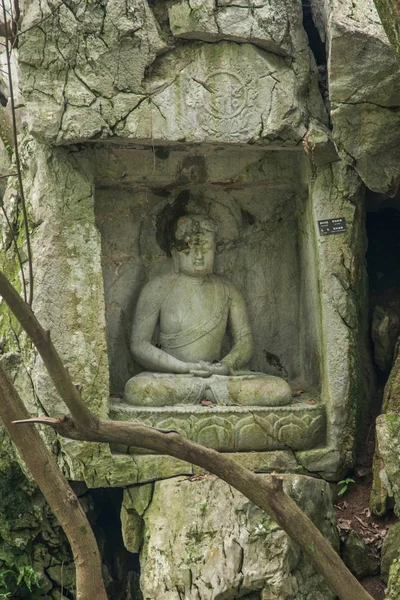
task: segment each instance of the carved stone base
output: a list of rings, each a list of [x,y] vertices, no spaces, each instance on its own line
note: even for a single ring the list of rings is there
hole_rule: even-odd
[[[278,407],[255,407],[217,406],[211,407],[199,406],[159,407],[151,408],[133,407],[111,398],[110,419],[122,421],[134,421],[158,428],[175,430],[191,440],[222,452],[268,451],[289,448],[293,450],[308,450],[324,444],[326,433],[325,405],[302,403]],[[136,447],[133,452],[141,452]]]

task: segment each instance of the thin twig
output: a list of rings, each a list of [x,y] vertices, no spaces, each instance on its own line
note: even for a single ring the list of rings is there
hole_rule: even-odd
[[[15,106],[13,84],[11,69],[11,64],[10,49],[8,35],[8,29],[5,4],[4,0],[1,0],[2,5],[5,30],[6,36],[5,35],[6,45],[5,50],[8,72],[9,89],[11,105],[12,123],[15,158],[22,209],[25,234],[26,239],[29,277],[29,290],[28,303],[31,307],[33,299],[33,267],[29,228],[27,211],[22,178],[22,174],[19,153]]]
[[[58,424],[62,422],[63,418],[56,418],[44,416],[39,416],[41,417],[35,417],[17,420],[12,421],[12,424],[15,425],[30,423],[45,424]]]
[[[1,208],[4,216],[6,220],[9,231],[10,231],[15,248],[20,269],[23,285],[24,300],[27,302],[27,289],[25,276],[23,267],[22,258],[18,246],[16,237],[15,237],[13,228],[10,222],[7,214],[3,204],[1,204]]]

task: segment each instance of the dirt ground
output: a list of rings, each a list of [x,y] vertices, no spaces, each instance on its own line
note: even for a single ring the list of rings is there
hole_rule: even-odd
[[[372,464],[374,449],[374,428],[371,426],[361,447],[356,467],[350,476],[356,483],[349,483],[347,491],[337,499],[335,507],[338,523],[339,536],[343,542],[351,531],[358,533],[363,539],[372,555],[380,558],[383,540],[390,526],[398,520],[391,511],[381,518],[374,516],[369,509],[369,499],[372,482]],[[367,577],[361,580],[363,586],[375,600],[385,600],[385,586],[379,575]]]

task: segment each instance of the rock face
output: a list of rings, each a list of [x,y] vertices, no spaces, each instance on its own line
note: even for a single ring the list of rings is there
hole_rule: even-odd
[[[350,570],[360,579],[370,575],[374,575],[379,572],[379,560],[370,554],[367,546],[363,539],[356,532],[351,531],[346,540],[342,555],[343,560]]]
[[[384,514],[391,504],[394,500],[394,510],[398,516],[400,512],[400,473],[397,455],[397,449],[400,442],[400,418],[398,413],[400,405],[400,359],[399,344],[397,344],[393,366],[384,390],[383,413],[376,420],[376,448],[374,460],[374,479],[371,497],[371,508],[378,515]]]
[[[75,1],[54,10],[53,2],[31,2],[24,20],[24,30],[34,26],[25,37],[20,49],[21,85],[24,96],[30,104],[27,113],[31,131],[44,141],[51,143],[68,139],[73,140],[110,135],[117,120],[132,109],[143,97],[141,83],[145,70],[154,60],[157,54],[166,50],[166,45],[161,39],[156,22],[147,2],[142,0],[111,0],[110,2],[94,1],[85,2]],[[43,22],[44,27],[34,27],[35,23]]]
[[[113,0],[109,2],[74,2],[62,7],[52,16],[52,2],[32,2],[24,21],[26,30],[40,21],[42,26],[30,30],[20,48],[21,83],[29,108],[27,114],[31,132],[45,143],[66,143],[116,136],[175,141],[249,141],[282,139],[297,144],[307,131],[309,102],[315,115],[326,121],[322,101],[313,90],[309,97],[309,87],[316,87],[316,76],[310,78],[310,59],[306,36],[301,24],[301,1],[286,2],[278,17],[271,18],[272,8],[265,1],[241,6],[205,0],[197,1],[193,7],[187,1],[167,3],[170,32],[164,38],[146,0]],[[178,42],[182,37],[199,42],[183,45]]]
[[[372,323],[372,337],[374,344],[374,358],[375,362],[383,373],[389,372],[393,363],[393,355],[396,342],[399,334],[400,324],[400,320],[398,314],[378,305],[374,307]]]
[[[364,0],[360,3],[349,0],[312,0],[315,19],[326,42],[328,59],[328,80],[333,136],[341,157],[354,167],[364,182],[370,189],[384,193],[395,193],[400,180],[399,157],[399,143],[400,71],[398,63],[379,19],[373,0]]]
[[[177,478],[155,484],[152,498],[143,515],[144,529],[141,562],[142,567],[141,588],[145,600],[164,598],[168,600],[212,600],[216,598],[234,599],[248,596],[273,600],[318,600],[322,597],[327,600],[335,597],[304,559],[296,546],[276,524],[239,493],[213,476],[193,480]],[[336,548],[338,543],[329,486],[322,481],[302,476],[284,476],[284,487]],[[130,498],[140,493],[140,488],[130,488]],[[125,522],[125,536],[129,536],[130,523]]]
[[[394,560],[396,560],[396,563],[399,556],[399,550],[400,546],[399,542],[400,538],[400,523],[398,522],[391,526],[384,540],[382,548],[381,557],[381,575],[384,580],[387,584],[390,568]]]
[[[239,42],[249,42],[274,54],[294,57],[297,51],[307,49],[307,41],[302,28],[302,11],[301,2],[296,1],[292,2],[285,0],[281,3],[279,12],[267,3],[261,0],[239,0],[238,2],[230,0],[197,0],[193,2],[182,0],[169,6],[168,13],[171,30],[174,37],[188,39],[197,39],[209,42],[216,42],[224,39]]]
[[[250,368],[288,380],[294,392],[292,412],[257,414],[203,407],[188,414],[171,407],[141,416],[143,423],[177,429],[199,441],[231,453],[234,459],[257,472],[287,471],[286,488],[332,541],[336,540],[327,484],[294,474],[312,473],[334,481],[352,465],[355,442],[367,413],[371,382],[367,335],[364,202],[365,187],[392,194],[400,181],[398,127],[400,91],[399,71],[371,1],[311,0],[314,20],[326,44],[328,64],[317,64],[304,29],[301,0],[281,0],[279,7],[266,0],[67,0],[31,0],[26,6],[16,60],[22,97],[19,117],[24,125],[21,148],[34,258],[34,310],[53,340],[89,407],[102,417],[138,418],[121,406],[119,395],[128,379],[142,370],[130,355],[129,342],[132,316],[140,290],[150,277],[173,267],[156,242],[160,213],[174,204],[182,191],[189,191],[195,205],[222,226],[216,249],[216,272],[234,282],[245,298],[254,339],[254,354]],[[169,457],[145,454],[136,448],[116,448],[63,440],[55,445],[70,480],[84,480],[89,487],[126,487],[122,516],[125,545],[131,552],[141,551],[144,598],[200,600],[245,597],[254,600],[327,600],[331,595],[286,536],[242,497],[211,477],[192,482],[176,478],[194,474],[197,467]],[[20,391],[33,414],[63,415],[65,411],[36,352],[1,304],[0,327],[6,362]],[[390,495],[399,503],[398,467],[393,457],[398,446],[397,414],[387,414],[378,422],[378,492],[382,508]],[[20,272],[7,227],[1,232],[2,268],[20,290]],[[15,182],[10,178],[4,201],[24,255],[25,243]],[[347,221],[343,232],[322,236],[319,222],[339,218]],[[398,410],[395,374],[386,391],[387,410]],[[145,483],[138,495],[134,486]]]

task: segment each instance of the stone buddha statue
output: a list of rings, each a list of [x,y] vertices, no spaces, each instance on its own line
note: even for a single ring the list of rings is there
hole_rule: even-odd
[[[124,400],[136,406],[149,407],[181,405],[195,405],[206,399],[221,405],[270,406],[288,405],[291,401],[291,390],[286,381],[281,378],[245,370],[252,355],[252,335],[243,296],[234,284],[213,272],[216,228],[215,223],[205,215],[189,214],[176,219],[170,242],[170,253],[173,259],[174,271],[154,278],[145,285],[138,300],[131,334],[131,349],[134,359],[147,370],[131,378],[125,386]],[[225,356],[221,356],[222,344],[227,330],[232,341],[231,349]]]

